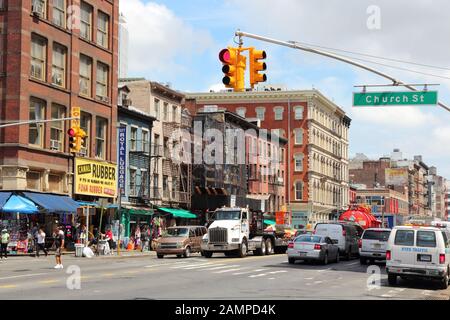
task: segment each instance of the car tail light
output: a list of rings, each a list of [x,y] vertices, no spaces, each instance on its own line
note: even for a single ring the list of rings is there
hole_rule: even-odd
[[[319,244],[315,244],[314,246],[314,250],[321,250],[322,248],[323,247]]]
[[[288,248],[294,248],[294,243],[293,242],[289,242],[288,244]]]
[[[362,241],[360,238],[358,241],[358,247],[361,248],[362,248]]]
[[[440,254],[439,259],[439,263],[441,264],[445,264],[446,259],[445,254]]]
[[[346,236],[346,231],[347,230],[343,229],[342,234],[344,236]]]
[[[391,252],[392,251],[388,250],[386,252],[386,260],[391,260]]]

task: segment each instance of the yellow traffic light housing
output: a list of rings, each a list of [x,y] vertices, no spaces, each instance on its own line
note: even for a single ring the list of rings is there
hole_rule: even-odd
[[[222,71],[225,75],[222,81],[224,85],[228,88],[232,88],[236,91],[244,91],[245,85],[246,56],[241,55],[241,49],[239,48],[228,47],[228,48],[221,50],[219,54],[219,59],[223,64]]]
[[[253,48],[249,48],[250,66],[250,84],[252,88],[258,83],[267,81],[267,77],[265,73],[260,73],[260,71],[264,71],[268,68],[265,62],[259,61],[266,59],[267,56],[265,51],[261,50],[257,50]]]
[[[74,126],[68,130],[69,140],[69,148],[71,153],[77,153],[81,151],[82,146],[84,142],[84,137],[85,139],[86,135],[85,131],[78,126]]]

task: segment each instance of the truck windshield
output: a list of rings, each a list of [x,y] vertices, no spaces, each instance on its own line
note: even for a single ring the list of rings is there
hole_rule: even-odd
[[[216,211],[215,216],[215,220],[239,220],[240,218],[240,211]]]
[[[187,237],[188,235],[188,228],[169,228],[168,227],[167,232],[164,236],[165,237]]]

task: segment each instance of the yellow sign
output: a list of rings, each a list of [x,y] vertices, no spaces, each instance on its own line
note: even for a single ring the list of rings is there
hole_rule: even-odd
[[[115,198],[117,191],[117,165],[111,164],[104,162],[79,158],[75,158],[75,193],[78,194],[100,197],[104,197]]]

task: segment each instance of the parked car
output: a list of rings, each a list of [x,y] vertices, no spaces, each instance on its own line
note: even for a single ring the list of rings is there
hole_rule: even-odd
[[[369,228],[364,231],[359,242],[359,249],[360,261],[362,265],[366,264],[368,260],[372,263],[376,260],[386,260],[386,252],[387,242],[392,229],[384,228]]]
[[[314,232],[315,235],[325,236],[328,237],[338,246],[340,255],[344,256],[349,261],[353,255],[359,255],[358,239],[359,241],[359,233],[362,233],[355,224],[348,223],[342,222],[335,222],[333,223],[320,223],[316,224]]]
[[[301,235],[296,237],[293,241],[289,243],[287,252],[288,256],[288,260],[290,264],[294,264],[296,260],[313,261],[319,261],[326,265],[330,261],[339,262],[339,248],[334,244],[330,238],[326,236],[314,235]]]
[[[167,232],[159,239],[158,245],[156,249],[158,258],[162,258],[166,255],[177,255],[177,257],[190,257],[191,253],[197,252],[201,252],[201,243],[203,235],[207,233],[207,229],[202,226],[180,226],[178,227],[171,227],[167,228]]]
[[[427,280],[436,280],[440,281],[442,289],[447,289],[449,284],[450,264],[450,235],[447,231],[433,227],[398,226],[393,228],[388,241],[386,255],[386,271],[388,275],[388,281],[389,285],[396,285],[399,275],[402,279],[415,278],[419,278]]]

